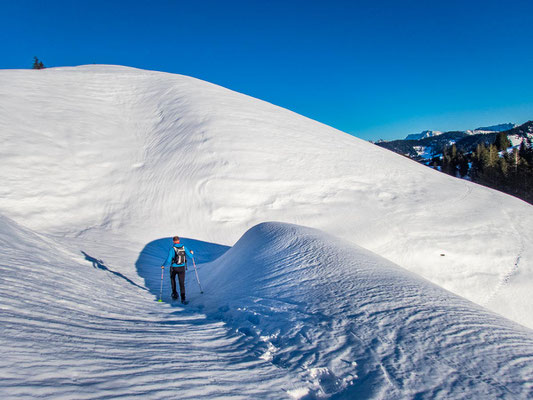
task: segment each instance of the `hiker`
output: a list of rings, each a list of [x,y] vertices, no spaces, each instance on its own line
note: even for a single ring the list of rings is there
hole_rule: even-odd
[[[177,299],[178,295],[176,289],[175,277],[177,275],[179,282],[181,301],[182,304],[187,304],[185,293],[185,274],[187,262],[186,255],[188,255],[191,259],[194,252],[183,245],[180,245],[180,238],[177,236],[173,236],[173,245],[169,250],[168,256],[165,262],[161,267],[163,270],[168,264],[170,267],[170,274],[172,290],[172,299]]]

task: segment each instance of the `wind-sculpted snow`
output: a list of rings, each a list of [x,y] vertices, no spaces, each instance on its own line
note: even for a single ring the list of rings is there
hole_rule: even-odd
[[[498,316],[423,279],[366,250],[313,229],[278,223],[265,223],[250,229],[233,247],[213,263],[202,266],[201,271],[207,294],[204,298],[206,314],[216,316],[247,337],[254,354],[299,377],[303,384],[300,392],[311,397],[354,398],[418,399],[491,398],[527,399],[533,395],[533,332]]]
[[[278,107],[193,78],[113,66],[88,66],[34,71],[0,71],[0,347],[0,392],[2,398],[239,398],[243,399],[386,398],[532,398],[533,332],[474,303],[480,304],[528,327],[533,327],[533,216],[530,205],[506,195],[434,171],[368,143]],[[175,233],[195,250],[205,294],[201,295],[190,268],[187,277],[189,304],[185,309],[169,301],[168,270],[163,276],[163,303],[157,302],[161,281],[161,264]]]
[[[168,238],[153,241],[145,246],[110,235],[95,242],[85,239],[64,240],[37,234],[0,215],[0,345],[3,351],[0,361],[0,391],[3,399],[53,398],[98,399],[106,398],[191,399],[205,398],[266,399],[402,399],[406,398],[437,399],[492,398],[527,399],[533,395],[533,332],[446,291],[368,251],[317,230],[281,223],[263,223],[249,230],[232,248],[190,239],[183,239],[195,252],[204,293],[200,295],[191,266],[187,275],[188,306],[184,307],[169,302],[168,275],[164,274],[164,303],[157,302],[162,262],[171,243]]]
[[[114,398],[170,399],[228,398],[237,399],[264,398],[286,398],[293,385],[281,370],[248,353],[248,345],[242,336],[227,329],[222,322],[207,318],[193,305],[187,309],[159,303],[131,268],[141,246],[115,237],[111,242],[118,247],[106,243],[75,240],[62,244],[34,233],[0,215],[0,345],[2,352],[0,359],[0,394],[2,399],[103,399]],[[151,265],[154,278],[158,277],[160,270],[158,265]]]
[[[0,70],[0,212],[25,227],[63,237],[97,237],[108,232],[143,243],[177,234],[231,246],[248,228],[263,221],[275,220],[315,227],[364,247],[452,291],[532,328],[533,314],[529,311],[533,300],[533,215],[530,205],[506,195],[438,173],[378,147],[281,108],[193,78],[115,66],[86,66],[40,70]]]

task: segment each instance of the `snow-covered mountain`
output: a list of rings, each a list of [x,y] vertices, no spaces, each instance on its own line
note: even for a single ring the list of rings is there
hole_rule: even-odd
[[[523,127],[527,128],[528,122],[520,126],[510,123],[478,128],[473,130],[459,131],[437,132],[439,134],[432,134],[436,131],[425,131],[420,134],[407,135],[406,139],[387,141],[382,141],[376,142],[377,145],[403,155],[420,162],[428,162],[434,157],[441,156],[445,147],[449,147],[455,144],[457,148],[464,152],[470,152],[475,151],[477,145],[481,143],[485,145],[493,143],[499,132],[507,132],[509,138],[514,146],[519,146],[522,141],[533,137],[533,135],[523,135]]]
[[[498,132],[502,132],[510,130],[518,126],[517,124],[511,123],[505,123],[501,124],[484,127],[481,127],[474,129],[472,133],[475,134],[483,133]]]
[[[439,135],[443,133],[439,131],[427,130],[426,130],[416,134],[410,134],[404,139],[407,140],[418,140],[430,137],[438,136]]]
[[[463,131],[452,131],[455,132],[463,132],[470,135],[489,133],[506,131],[514,128],[519,126],[513,123],[505,123],[501,124],[484,127],[480,127],[472,130],[470,129]],[[438,136],[445,133],[441,131],[429,130],[425,130],[419,133],[411,134],[406,136],[404,140],[419,140],[433,137]]]
[[[533,216],[529,205],[509,196],[440,174],[403,157],[276,106],[190,77],[115,66],[85,66],[34,71],[0,71],[1,196],[0,201],[2,347],[12,349],[0,362],[4,389],[13,397],[93,397],[143,395],[153,398],[173,397],[298,398],[346,396],[402,398],[408,396],[460,398],[463,394],[526,398],[531,392],[531,331],[464,300],[459,295],[526,326],[533,327],[530,308],[533,279]],[[200,296],[189,272],[190,308],[157,303],[162,262],[172,234],[182,235],[196,252],[206,295]],[[291,225],[260,223],[278,221],[321,229],[317,231]]]

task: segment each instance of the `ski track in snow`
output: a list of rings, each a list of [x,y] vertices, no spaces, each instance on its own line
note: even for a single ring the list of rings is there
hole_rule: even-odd
[[[501,275],[497,285],[494,288],[487,296],[486,300],[485,300],[479,304],[484,306],[489,305],[492,300],[496,298],[500,291],[509,284],[511,280],[519,271],[519,267],[520,261],[525,250],[526,246],[525,240],[517,228],[512,216],[505,210],[505,206],[500,202],[500,206],[507,217],[506,219],[514,231],[516,236],[520,242],[515,261],[507,270],[503,271],[502,275]]]

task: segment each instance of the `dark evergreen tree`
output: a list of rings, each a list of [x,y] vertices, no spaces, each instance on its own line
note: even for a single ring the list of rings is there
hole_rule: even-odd
[[[494,168],[497,166],[499,158],[499,154],[498,149],[495,145],[490,145],[488,151],[488,156],[486,164],[486,166],[490,168]]]
[[[458,152],[457,148],[454,143],[451,147],[446,146],[443,150],[442,167],[442,171],[449,174],[453,176],[457,176],[458,168],[462,155],[462,153]]]
[[[530,137],[526,138],[528,139],[522,140],[519,150],[519,156],[520,158],[525,160],[528,164],[533,165],[533,145]]]
[[[527,156],[527,149],[525,140],[522,140],[521,145],[520,143],[518,154],[520,158],[526,158]]]
[[[444,147],[443,150],[442,161],[441,172],[443,172],[449,174],[451,169],[450,167],[451,161],[451,157],[450,152],[448,147]]]
[[[34,60],[33,64],[32,69],[44,69],[45,67],[43,63],[35,56],[34,55]]]
[[[436,153],[430,161],[422,160],[427,165],[456,177],[466,177],[474,182],[508,193],[533,204],[533,145],[532,140],[533,120],[523,125],[506,132],[468,136],[461,140],[466,143],[449,146],[450,140],[440,142],[443,147],[433,147]],[[523,138],[519,148],[508,149],[512,146],[508,134]],[[438,153],[438,148],[442,148],[442,156]],[[404,142],[414,142],[412,141],[400,141]],[[473,151],[472,146],[476,146]]]
[[[500,132],[496,138],[495,142],[494,143],[498,151],[502,151],[507,149],[511,147],[511,143],[506,133],[504,132]]]
[[[498,161],[497,180],[497,184],[501,187],[505,185],[505,180],[508,175],[509,171],[509,164],[506,157],[501,157]]]
[[[468,175],[470,167],[467,156],[462,153],[460,153],[459,163],[459,172],[460,176],[464,178]]]

